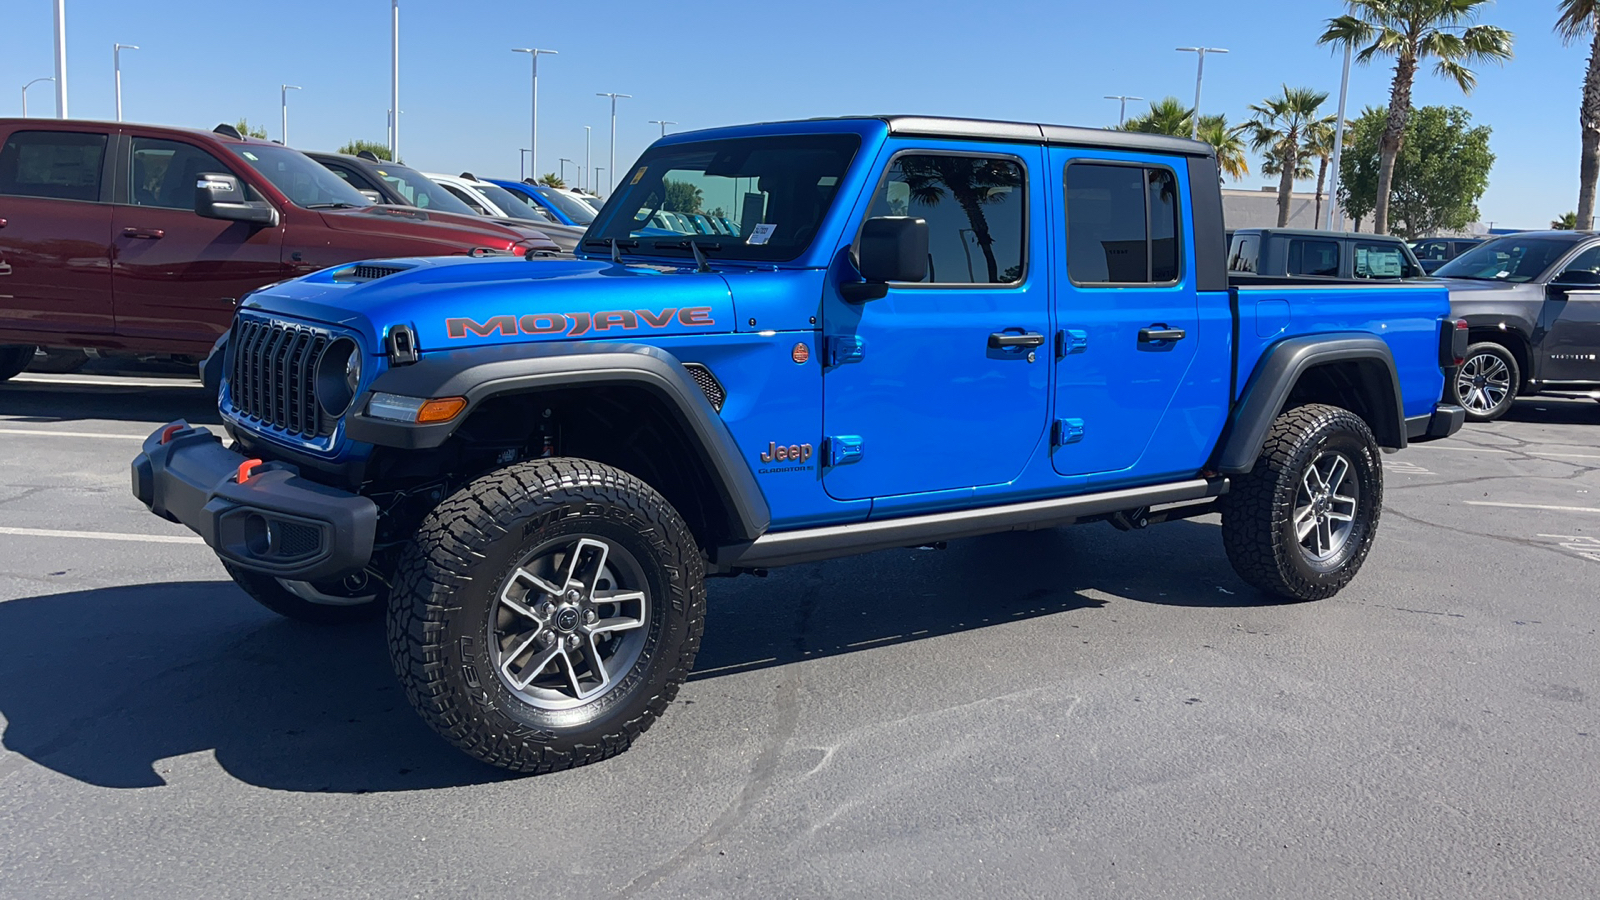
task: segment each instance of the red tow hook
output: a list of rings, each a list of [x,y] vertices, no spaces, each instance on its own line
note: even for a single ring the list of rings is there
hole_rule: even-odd
[[[189,430],[189,426],[182,424],[170,424],[163,429],[160,436],[159,443],[165,445],[177,434],[184,431]]]
[[[257,458],[255,459],[248,459],[240,464],[237,471],[237,481],[240,485],[246,483],[252,472],[264,463],[262,459]]]

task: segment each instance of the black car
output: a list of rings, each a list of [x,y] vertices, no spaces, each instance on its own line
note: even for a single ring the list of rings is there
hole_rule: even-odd
[[[1230,276],[1257,276],[1292,280],[1347,279],[1391,280],[1420,277],[1424,272],[1404,242],[1394,236],[1293,229],[1249,228],[1232,231],[1227,262]]]
[[[1591,395],[1600,389],[1600,232],[1547,231],[1516,234],[1482,243],[1441,267],[1435,275],[1448,281],[1453,315],[1468,322],[1470,341],[1466,360],[1452,384],[1453,400],[1466,409],[1470,421],[1491,421],[1507,413],[1516,396],[1543,392]]]
[[[1432,274],[1446,263],[1456,258],[1472,248],[1484,242],[1483,238],[1430,238],[1412,242],[1410,246],[1424,271]]]

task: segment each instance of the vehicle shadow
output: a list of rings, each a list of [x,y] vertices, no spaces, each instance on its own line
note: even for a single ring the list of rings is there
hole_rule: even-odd
[[[226,772],[247,783],[276,790],[353,793],[414,790],[493,782],[515,776],[475,762],[442,741],[412,712],[390,669],[380,623],[323,629],[282,620],[257,607],[227,581],[134,585],[0,601],[0,712],[7,724],[0,746],[35,763],[93,786],[129,788],[161,786],[175,756],[211,752]],[[1178,523],[1148,532],[1120,536],[1106,526],[995,536],[960,542],[947,551],[893,551],[784,570],[771,577],[713,581],[705,640],[693,680],[785,665],[1039,616],[1083,615],[1121,601],[1221,607],[1265,602],[1232,576],[1211,525]]]
[[[1562,424],[1583,425],[1600,425],[1600,404],[1593,399],[1585,397],[1560,397],[1543,395],[1516,399],[1510,410],[1498,421],[1548,425]]]
[[[192,424],[221,425],[216,393],[189,379],[174,379],[171,386],[152,387],[142,384],[118,385],[103,383],[85,383],[62,379],[41,380],[27,378],[0,383],[0,413],[14,423],[53,423],[87,420],[161,422],[184,419]]]

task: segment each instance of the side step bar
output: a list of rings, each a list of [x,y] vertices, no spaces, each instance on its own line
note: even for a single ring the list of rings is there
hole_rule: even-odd
[[[1214,478],[997,506],[765,534],[750,544],[719,548],[715,564],[721,570],[768,568],[1006,531],[1033,530],[1070,524],[1081,519],[1121,511],[1221,496],[1229,489],[1227,478]]]

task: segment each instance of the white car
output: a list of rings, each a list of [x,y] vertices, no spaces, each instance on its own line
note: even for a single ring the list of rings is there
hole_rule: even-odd
[[[499,186],[478,179],[469,172],[464,172],[459,177],[435,173],[422,173],[427,177],[461,200],[480,215],[517,220],[530,225],[545,233],[564,250],[569,251],[575,248],[585,229],[561,224],[543,210],[520,199],[514,194]]]

